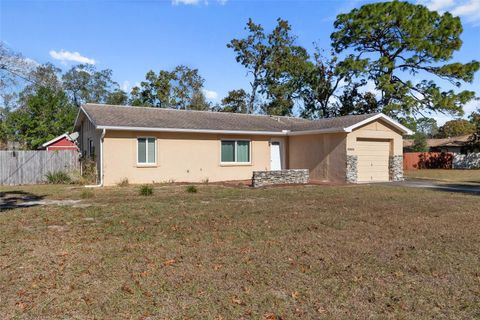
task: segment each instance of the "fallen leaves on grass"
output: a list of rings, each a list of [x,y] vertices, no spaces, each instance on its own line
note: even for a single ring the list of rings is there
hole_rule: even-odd
[[[176,263],[176,260],[174,259],[170,259],[163,262],[164,267],[165,266],[170,266]]]
[[[300,294],[298,291],[295,291],[291,293],[291,297],[296,300],[299,298]]]
[[[265,320],[284,320],[281,317],[273,313],[270,313],[265,315]]]
[[[237,297],[233,297],[232,299],[232,303],[243,306],[247,305],[242,301],[242,300]]]
[[[127,293],[132,294],[134,293],[132,288],[130,288],[127,284],[123,284],[125,285],[122,285],[121,289],[122,291]]]

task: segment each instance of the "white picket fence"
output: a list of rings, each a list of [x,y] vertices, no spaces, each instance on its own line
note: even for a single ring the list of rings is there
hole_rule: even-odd
[[[0,151],[0,185],[36,184],[45,182],[47,173],[57,171],[72,172],[76,170],[80,170],[79,155],[78,151],[66,150],[50,151],[38,150],[33,151]]]

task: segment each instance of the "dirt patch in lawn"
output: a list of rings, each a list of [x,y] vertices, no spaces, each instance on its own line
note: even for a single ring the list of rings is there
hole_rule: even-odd
[[[23,191],[17,190],[12,191],[0,192],[0,211],[10,210],[17,208],[23,208],[37,206],[41,205],[44,206],[52,205],[61,206],[68,206],[84,208],[91,205],[86,203],[81,203],[81,200],[63,199],[64,200],[44,199],[45,195],[38,195]]]
[[[373,185],[351,186],[305,186],[257,189],[199,185],[197,193],[187,193],[184,186],[155,186],[151,196],[139,196],[138,186],[97,189],[88,201],[92,207],[39,206],[13,209],[0,216],[0,313],[4,318],[51,319],[55,318],[192,319],[281,319],[395,318],[471,319],[480,317],[480,245],[480,216],[478,212],[478,197],[419,189]],[[67,192],[59,187],[28,188],[23,191],[44,195],[44,199],[58,199]],[[69,190],[65,200],[80,200],[81,190]]]

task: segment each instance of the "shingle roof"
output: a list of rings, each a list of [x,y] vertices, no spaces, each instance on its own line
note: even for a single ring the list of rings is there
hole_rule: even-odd
[[[153,128],[178,129],[212,130],[281,132],[285,130],[294,131],[323,130],[342,130],[376,115],[374,114],[355,115],[316,120],[310,120],[292,117],[257,115],[203,111],[190,111],[170,109],[140,107],[120,106],[97,104],[87,104],[81,107],[97,128],[108,127]]]
[[[430,147],[458,147],[465,146],[467,143],[470,137],[470,135],[465,135],[461,136],[447,138],[431,139],[427,139],[427,146]],[[415,140],[411,139],[406,139],[404,140],[403,141],[403,147],[409,147],[413,146]]]
[[[307,122],[293,125],[290,129],[292,131],[321,130],[322,129],[342,129],[347,128],[367,119],[373,117],[379,113],[369,113],[371,114],[353,115],[343,116],[332,118],[327,118],[316,120],[307,120]]]

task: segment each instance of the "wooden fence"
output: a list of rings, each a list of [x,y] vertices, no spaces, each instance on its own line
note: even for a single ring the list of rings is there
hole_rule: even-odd
[[[0,185],[36,184],[45,182],[47,173],[58,171],[71,172],[76,170],[80,170],[79,155],[77,151],[68,150],[48,151],[39,150],[37,151],[0,151]]]
[[[453,153],[435,152],[409,152],[403,154],[403,162],[404,170],[427,169],[452,169]]]

